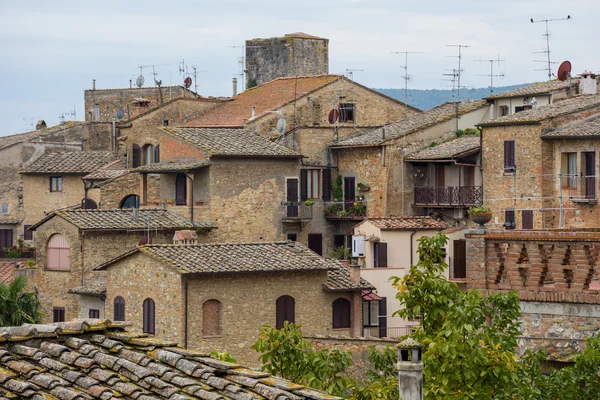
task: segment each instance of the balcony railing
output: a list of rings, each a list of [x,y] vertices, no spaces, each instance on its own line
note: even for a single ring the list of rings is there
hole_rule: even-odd
[[[561,194],[563,198],[567,198],[576,203],[596,203],[597,201],[596,191],[597,181],[595,176],[570,176],[566,178],[563,177],[561,187]]]
[[[445,187],[414,187],[414,205],[437,206],[455,206],[453,207],[468,206],[482,204],[483,200],[483,194],[482,187],[478,186],[449,186]]]
[[[323,213],[326,219],[333,219],[338,220],[342,219],[355,220],[363,220],[367,215],[367,200],[350,200],[348,201],[328,202],[324,202],[324,206]]]
[[[24,259],[35,259],[35,248],[19,248],[14,246],[10,247],[0,248],[0,258],[6,258],[13,259],[11,258]]]
[[[390,338],[398,338],[410,335],[412,327],[408,326],[403,327],[389,327],[385,328],[373,327],[363,327],[363,337],[368,338],[381,338],[385,337]]]
[[[282,202],[282,211],[283,215],[282,220],[285,222],[296,222],[304,220],[312,220],[313,216],[313,205],[307,205],[303,202]]]

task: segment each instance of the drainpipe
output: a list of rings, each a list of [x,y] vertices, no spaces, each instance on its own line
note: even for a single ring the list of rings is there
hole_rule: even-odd
[[[80,248],[81,256],[81,284],[83,287],[84,283],[84,273],[85,269],[84,252],[84,239],[85,233],[83,230],[81,233],[81,244]]]
[[[186,172],[186,177],[190,180],[191,184],[191,188],[190,205],[190,219],[192,226],[196,226],[194,224],[194,181]]]
[[[415,230],[413,230],[410,236],[410,266],[412,267],[414,259],[413,252],[413,239],[414,235],[418,232]]]
[[[188,280],[187,276],[183,275],[182,277],[184,280],[185,289],[184,290],[184,348],[187,349],[188,347]]]

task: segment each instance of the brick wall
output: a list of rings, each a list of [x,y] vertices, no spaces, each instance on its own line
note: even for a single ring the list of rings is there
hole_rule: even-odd
[[[162,160],[170,160],[180,158],[184,158],[203,159],[207,156],[196,147],[177,138],[171,136],[164,132],[162,132],[162,136],[160,138],[160,155]]]

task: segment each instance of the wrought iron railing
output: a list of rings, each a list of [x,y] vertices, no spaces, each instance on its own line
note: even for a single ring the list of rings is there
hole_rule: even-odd
[[[285,221],[290,221],[311,220],[313,217],[313,206],[305,204],[305,202],[281,202],[282,207],[283,219]]]
[[[414,203],[417,205],[436,205],[459,206],[466,206],[482,204],[483,200],[483,192],[481,186],[445,186],[443,187],[414,187]]]
[[[562,178],[561,191],[563,198],[568,198],[576,202],[580,201],[597,200],[596,191],[596,186],[597,184],[595,176],[568,176]]]
[[[361,219],[367,216],[367,200],[349,200],[347,201],[324,202],[323,215],[328,219]]]
[[[381,338],[385,337],[390,338],[398,338],[410,335],[412,327],[410,326],[403,327],[388,327],[384,328],[376,327],[363,327],[363,337],[368,338]]]
[[[4,258],[33,259],[35,258],[35,248],[19,248],[14,246],[10,247],[0,248],[0,258]]]

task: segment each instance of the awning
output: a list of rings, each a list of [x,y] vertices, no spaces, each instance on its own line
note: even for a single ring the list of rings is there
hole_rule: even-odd
[[[384,299],[375,293],[371,291],[367,290],[363,290],[362,293],[363,302],[364,301],[379,301]]]

